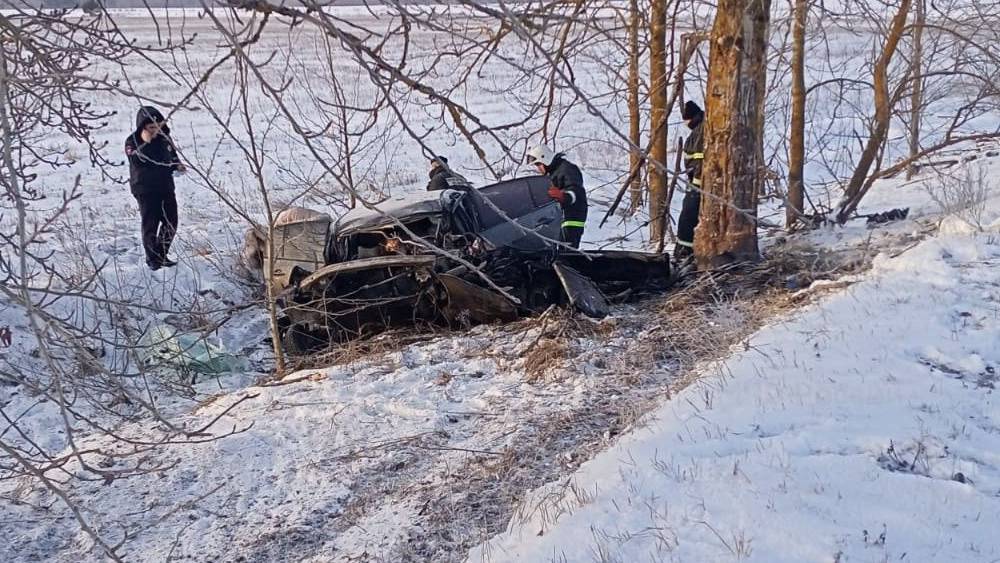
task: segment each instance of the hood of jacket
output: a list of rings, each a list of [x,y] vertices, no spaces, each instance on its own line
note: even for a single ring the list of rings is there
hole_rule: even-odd
[[[138,111],[136,117],[136,132],[141,131],[148,123],[157,122],[164,122],[165,118],[159,110],[152,106],[143,106]],[[165,126],[163,129],[166,134],[170,131]]]

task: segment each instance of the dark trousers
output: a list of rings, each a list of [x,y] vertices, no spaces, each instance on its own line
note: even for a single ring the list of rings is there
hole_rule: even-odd
[[[567,226],[562,228],[562,237],[564,242],[574,248],[579,248],[584,230],[584,228],[580,227]]]
[[[178,218],[176,198],[172,190],[166,193],[141,194],[135,196],[139,206],[141,221],[142,242],[145,252],[147,264],[160,266],[166,257],[177,229]]]
[[[694,190],[687,192],[683,200],[682,209],[678,220],[677,233],[677,244],[674,251],[674,257],[679,258],[688,256],[693,253],[693,246],[695,230],[699,220],[700,202],[700,193]]]

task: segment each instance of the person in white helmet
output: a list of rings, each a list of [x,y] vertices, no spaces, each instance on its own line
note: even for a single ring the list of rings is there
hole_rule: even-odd
[[[562,233],[563,241],[574,248],[578,248],[583,234],[588,211],[587,195],[583,185],[582,174],[577,166],[565,159],[563,153],[557,153],[542,144],[529,149],[526,156],[527,163],[535,166],[539,174],[547,175],[552,183],[547,195],[559,202],[563,212]]]

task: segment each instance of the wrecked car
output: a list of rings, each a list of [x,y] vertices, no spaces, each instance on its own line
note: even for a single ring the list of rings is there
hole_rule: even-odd
[[[651,291],[662,291],[670,285],[670,264],[667,255],[624,251],[577,251],[559,244],[562,210],[547,194],[550,182],[543,176],[529,176],[477,188],[465,187],[424,194],[405,200],[384,202],[371,209],[354,209],[335,222],[328,214],[301,208],[287,209],[278,216],[273,232],[273,258],[259,261],[268,279],[281,291],[279,302],[284,346],[289,353],[305,353],[332,342],[341,342],[370,335],[390,327],[424,324],[454,326],[509,320],[541,311],[554,304],[567,304],[594,318],[608,315],[610,301],[627,299]]]

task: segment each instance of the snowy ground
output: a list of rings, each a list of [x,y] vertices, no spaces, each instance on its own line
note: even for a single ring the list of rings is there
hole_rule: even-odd
[[[968,224],[953,216],[943,223],[942,234],[911,247],[938,219],[919,186],[887,186],[871,203],[910,203],[913,218],[871,231],[860,225],[813,234],[829,249],[892,246],[896,258],[879,257],[874,270],[855,285],[740,341],[735,356],[691,374],[677,371],[683,360],[672,347],[681,336],[656,315],[657,301],[622,309],[603,323],[559,318],[477,329],[462,335],[392,335],[335,367],[303,370],[275,383],[222,393],[214,381],[198,385],[202,403],[184,418],[197,427],[247,399],[223,417],[218,429],[239,431],[221,441],[163,449],[152,461],[176,461],[178,466],[149,476],[77,488],[74,498],[85,499],[88,518],[113,538],[131,537],[122,554],[129,560],[310,561],[462,561],[467,549],[501,531],[511,517],[511,531],[471,553],[471,561],[642,560],[650,553],[678,561],[730,560],[744,554],[761,561],[827,561],[874,560],[908,551],[915,560],[981,561],[967,549],[996,550],[987,531],[999,518],[996,495],[1000,480],[992,454],[998,420],[990,395],[996,358],[998,241],[990,235],[970,235]],[[17,486],[4,494],[17,502],[5,506],[3,560],[73,561],[96,558],[90,542],[46,491]],[[738,328],[747,312],[732,302],[709,308],[697,339]],[[919,526],[961,521],[962,516],[978,520],[946,532],[956,551],[935,552]],[[682,384],[676,377],[699,382],[671,398],[642,429],[619,440],[617,435]],[[569,346],[548,359],[548,370],[531,370],[531,350],[549,346],[559,337]],[[582,461],[618,442],[566,480]],[[978,218],[989,229],[997,213],[984,211]],[[920,500],[923,512],[895,504]],[[123,430],[142,432],[142,422]],[[940,506],[928,517],[927,504]]]
[[[1000,562],[1000,411],[994,390],[1000,381],[1000,183],[995,182],[1000,163],[993,159],[991,199],[975,213],[983,230],[971,226],[966,213],[944,217],[939,232],[898,256],[879,255],[872,270],[858,283],[764,328],[726,360],[702,366],[703,378],[657,410],[646,426],[585,465],[568,480],[536,492],[506,533],[471,552],[470,561],[743,561],[778,562],[922,561]],[[551,495],[556,489],[573,493]]]
[[[244,398],[215,431],[238,433],[217,442],[163,448],[150,460],[177,466],[142,478],[80,485],[71,492],[92,522],[114,543],[129,534],[123,552],[128,560],[305,561],[455,561],[499,531],[519,505],[531,520],[516,516],[510,533],[472,554],[494,560],[600,560],[602,542],[624,561],[659,548],[651,539],[663,527],[665,560],[704,561],[734,559],[741,536],[761,561],[794,560],[865,560],[897,559],[974,561],[998,558],[987,525],[996,526],[996,443],[985,428],[1000,426],[987,384],[997,366],[996,241],[948,219],[943,234],[895,258],[882,258],[870,279],[753,337],[751,352],[705,368],[708,378],[664,406],[658,421],[591,463],[572,480],[535,493],[540,500],[568,489],[583,505],[557,519],[522,502],[526,492],[573,471],[598,450],[607,447],[671,388],[682,360],[671,347],[675,327],[654,325],[657,302],[622,308],[602,323],[560,318],[440,335],[389,335],[352,360],[290,375],[280,386],[260,386],[270,362],[263,311],[231,272],[245,223],[194,175],[179,178],[181,218],[177,268],[150,274],[141,262],[135,204],[124,187],[84,173],[84,195],[52,244],[60,260],[89,255],[111,262],[103,277],[109,296],[163,310],[134,319],[145,326],[185,322],[192,307],[220,323],[210,338],[249,360],[249,370],[183,388],[184,396],[160,396],[165,411],[194,426],[210,421]],[[0,481],[0,561],[82,561],[102,558],[60,502],[26,479]],[[559,140],[584,170],[592,201],[587,243],[642,245],[642,218],[596,226],[620,180],[624,151],[609,151],[603,125],[581,111]],[[206,170],[259,219],[260,209],[235,148],[200,111],[184,110],[174,115],[174,134],[190,162]],[[926,229],[935,210],[919,185],[879,184],[867,204],[870,212],[912,204],[912,220],[871,231],[859,226],[821,232],[816,240],[831,248],[857,248],[869,240],[873,251]],[[400,194],[423,190],[425,159],[409,140],[388,133],[396,152],[365,156],[365,179]],[[980,520],[947,530],[956,551],[931,553],[933,537],[890,518],[895,500],[881,486],[891,481],[910,501],[937,502],[941,521],[957,522],[964,513]],[[65,441],[56,409],[16,387],[0,387],[0,405],[46,447],[57,452]],[[0,324],[14,327],[13,346],[0,352],[3,362],[29,361],[34,345],[19,311],[0,304]],[[470,149],[440,130],[427,138],[468,178],[486,181]],[[465,95],[497,123],[515,108],[499,94],[505,74]],[[132,126],[135,100],[98,100],[122,113],[101,138],[117,148]],[[743,326],[739,308],[723,303],[705,310],[705,328]],[[186,89],[152,74],[133,77],[159,96],[178,98]],[[266,179],[280,197],[297,191],[289,170],[271,166]],[[221,50],[205,35],[191,56],[197,65],[207,65]],[[46,178],[45,189],[55,196],[86,163]],[[921,458],[911,471],[890,471],[889,439],[899,459]],[[137,36],[153,37],[154,30],[137,14],[122,25]],[[552,347],[548,370],[530,370],[532,353]],[[221,76],[209,83],[209,95],[225,99],[233,86]],[[115,429],[142,437],[150,422],[142,419]],[[279,138],[270,147],[277,160],[296,156]],[[789,551],[804,536],[821,555]],[[661,504],[642,508],[651,486]],[[280,48],[292,40],[279,34],[265,38]],[[315,64],[305,48],[293,65]],[[831,458],[850,464],[833,477]],[[601,540],[605,531],[632,541]],[[800,377],[808,369],[833,379]],[[964,558],[973,544],[984,556]],[[947,481],[960,471],[969,483]],[[945,504],[937,489],[953,491]],[[631,450],[635,463],[620,461]],[[876,501],[860,499],[870,489]]]

